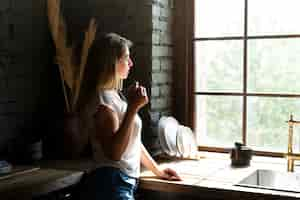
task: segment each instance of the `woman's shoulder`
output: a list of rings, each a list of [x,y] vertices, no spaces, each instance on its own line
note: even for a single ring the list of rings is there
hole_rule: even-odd
[[[103,105],[103,104],[97,106],[97,109],[94,116],[95,124],[94,124],[96,129],[105,130],[116,130],[119,125],[119,119],[117,113],[108,105]]]
[[[101,97],[113,98],[117,92],[116,90],[110,89],[102,89],[98,91],[98,96]]]
[[[119,97],[118,91],[114,90],[101,90],[103,91],[99,91],[98,97],[99,101],[99,105],[103,105],[107,106],[116,112],[120,113],[121,112],[123,111],[124,103],[122,99],[121,101],[120,95]]]
[[[115,97],[115,92],[112,90],[102,90],[98,92],[98,103],[101,104],[108,105],[112,105],[114,101]]]

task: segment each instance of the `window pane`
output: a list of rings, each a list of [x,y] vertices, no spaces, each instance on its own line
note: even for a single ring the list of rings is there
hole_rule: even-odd
[[[197,138],[200,145],[205,146],[232,147],[235,141],[240,142],[242,141],[242,97],[222,96],[201,96],[196,96],[196,131],[198,138]]]
[[[294,120],[300,120],[300,100],[292,98],[279,98],[271,97],[267,98],[257,97],[248,97],[248,101],[247,104],[248,108],[247,117],[247,144],[252,147],[256,150],[271,151],[276,152],[287,152],[288,126],[286,122],[289,118],[290,113],[293,113],[294,117]],[[300,133],[297,127],[294,131],[294,149],[299,151],[299,138]]]
[[[248,13],[249,15],[248,20],[249,32],[248,30],[249,35],[257,35],[280,34],[300,34],[300,14],[299,10],[300,6],[300,0],[278,0],[274,1],[256,0],[249,0],[248,3]]]
[[[243,28],[244,24],[243,22],[244,16],[243,18],[244,12],[244,0],[228,0],[224,1],[220,0],[195,0],[195,37],[206,37],[229,36],[243,36]]]
[[[300,93],[300,83],[299,79],[300,75],[300,39],[270,39],[266,40],[250,40],[248,45],[249,49],[248,64],[248,92],[275,93]]]
[[[197,92],[202,91],[217,92],[215,91],[228,92],[242,92],[242,58],[243,54],[242,47],[243,44],[241,40],[235,41],[230,41],[200,41],[195,43],[195,79],[196,83],[195,88]]]

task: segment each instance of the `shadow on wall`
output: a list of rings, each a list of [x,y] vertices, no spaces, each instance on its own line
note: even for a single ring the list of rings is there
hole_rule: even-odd
[[[40,119],[38,119],[32,114],[19,114],[18,116],[22,122],[18,123],[14,129],[8,130],[12,136],[5,143],[5,145],[1,154],[1,158],[9,161],[14,164],[32,164],[37,161],[42,159],[43,155],[42,149],[43,145],[42,138],[42,131],[41,127],[46,122],[41,120],[46,119],[46,118],[39,115]]]
[[[48,64],[44,73],[39,75],[41,80],[33,83],[34,84],[39,84],[38,91],[26,91],[28,95],[34,95],[33,99],[35,104],[30,108],[24,109],[26,112],[19,111],[14,107],[21,108],[25,106],[21,98],[20,102],[15,102],[11,107],[12,111],[8,110],[8,112],[2,114],[0,128],[1,132],[0,139],[0,160],[3,159],[10,161],[13,163],[24,164],[29,164],[42,158],[43,154],[43,147],[49,145],[47,142],[48,136],[59,134],[60,130],[59,125],[55,125],[63,115],[64,104],[57,67],[50,64]],[[49,48],[49,56],[52,55]]]

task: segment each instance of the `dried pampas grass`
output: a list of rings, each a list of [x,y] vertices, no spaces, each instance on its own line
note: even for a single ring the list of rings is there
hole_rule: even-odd
[[[95,37],[97,25],[95,19],[91,19],[90,23],[89,24],[88,30],[85,32],[83,45],[82,49],[80,62],[78,76],[76,80],[74,82],[74,89],[75,87],[74,93],[74,97],[72,103],[72,109],[76,109],[76,104],[77,104],[80,91],[81,87],[81,84],[84,72],[84,69],[86,65],[89,49],[93,42]]]
[[[97,27],[95,19],[91,19],[89,25],[88,29],[85,31],[83,44],[81,52],[81,56],[79,67],[74,61],[74,54],[75,56],[74,48],[70,46],[67,46],[67,34],[66,25],[62,15],[60,11],[60,0],[48,0],[47,2],[49,26],[56,50],[56,61],[59,67],[60,77],[61,78],[66,107],[67,112],[75,112],[82,83],[82,78],[84,73],[84,69],[86,65],[89,49],[93,42],[95,37]],[[67,90],[66,85],[68,88]]]

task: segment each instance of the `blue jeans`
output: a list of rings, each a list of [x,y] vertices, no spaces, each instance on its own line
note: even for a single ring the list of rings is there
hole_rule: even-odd
[[[138,179],[129,176],[123,172],[119,169],[111,167],[102,167],[95,170],[89,174],[87,176],[83,182],[80,193],[80,199],[85,200],[134,200],[134,192],[136,191],[138,183]]]

